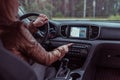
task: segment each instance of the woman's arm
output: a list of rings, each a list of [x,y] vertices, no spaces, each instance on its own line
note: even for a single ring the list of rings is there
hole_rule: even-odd
[[[31,21],[28,25],[27,27],[29,31],[33,34],[36,32],[37,32],[37,27],[34,26],[33,21]]]
[[[47,52],[35,39],[31,34],[27,28],[23,26],[21,28],[21,39],[20,48],[23,48],[21,49],[26,51],[28,56],[29,56],[34,60],[42,64],[49,65],[54,62],[63,57],[68,51],[68,47],[72,45],[73,44],[64,45],[60,47],[57,47],[59,48],[52,50],[54,51]]]

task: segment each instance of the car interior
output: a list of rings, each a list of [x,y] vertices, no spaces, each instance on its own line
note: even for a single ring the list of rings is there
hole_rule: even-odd
[[[49,20],[47,24],[43,25],[45,27],[40,27],[34,36],[37,41],[48,51],[50,51],[58,47],[59,46],[69,43],[75,43],[69,48],[69,52],[65,55],[65,57],[57,61],[50,66],[54,66],[57,71],[56,76],[50,80],[120,80],[120,30],[120,23],[116,21],[97,21],[91,20],[93,21],[85,20]],[[5,50],[1,42],[0,51],[0,78],[2,80],[37,80],[37,78],[34,72],[30,67],[30,66],[14,56],[9,51]],[[19,12],[19,15],[21,15],[20,20],[25,20],[26,23],[31,20],[27,17],[35,16],[39,16],[38,15],[37,13],[28,13],[26,14],[22,13],[22,14]],[[21,8],[19,11],[21,11],[22,12]],[[13,70],[14,67],[14,72]]]

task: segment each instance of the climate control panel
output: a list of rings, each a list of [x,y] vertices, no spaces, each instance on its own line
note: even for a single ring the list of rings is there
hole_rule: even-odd
[[[69,55],[79,56],[84,57],[86,57],[88,55],[91,45],[87,44],[75,44],[71,47],[70,47],[69,51]]]

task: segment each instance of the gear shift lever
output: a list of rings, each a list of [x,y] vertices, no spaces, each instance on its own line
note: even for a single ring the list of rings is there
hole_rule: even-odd
[[[65,58],[62,60],[61,66],[63,69],[67,69],[68,67],[68,65],[69,59]]]
[[[69,70],[68,65],[69,59],[65,58],[63,59],[62,60],[60,67],[56,76],[57,77],[63,78],[67,78],[67,76],[70,71],[70,68]]]

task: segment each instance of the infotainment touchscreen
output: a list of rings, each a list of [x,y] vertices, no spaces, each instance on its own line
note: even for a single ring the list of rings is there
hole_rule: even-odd
[[[70,30],[69,37],[74,38],[81,38],[86,39],[87,37],[87,27],[70,27]]]

